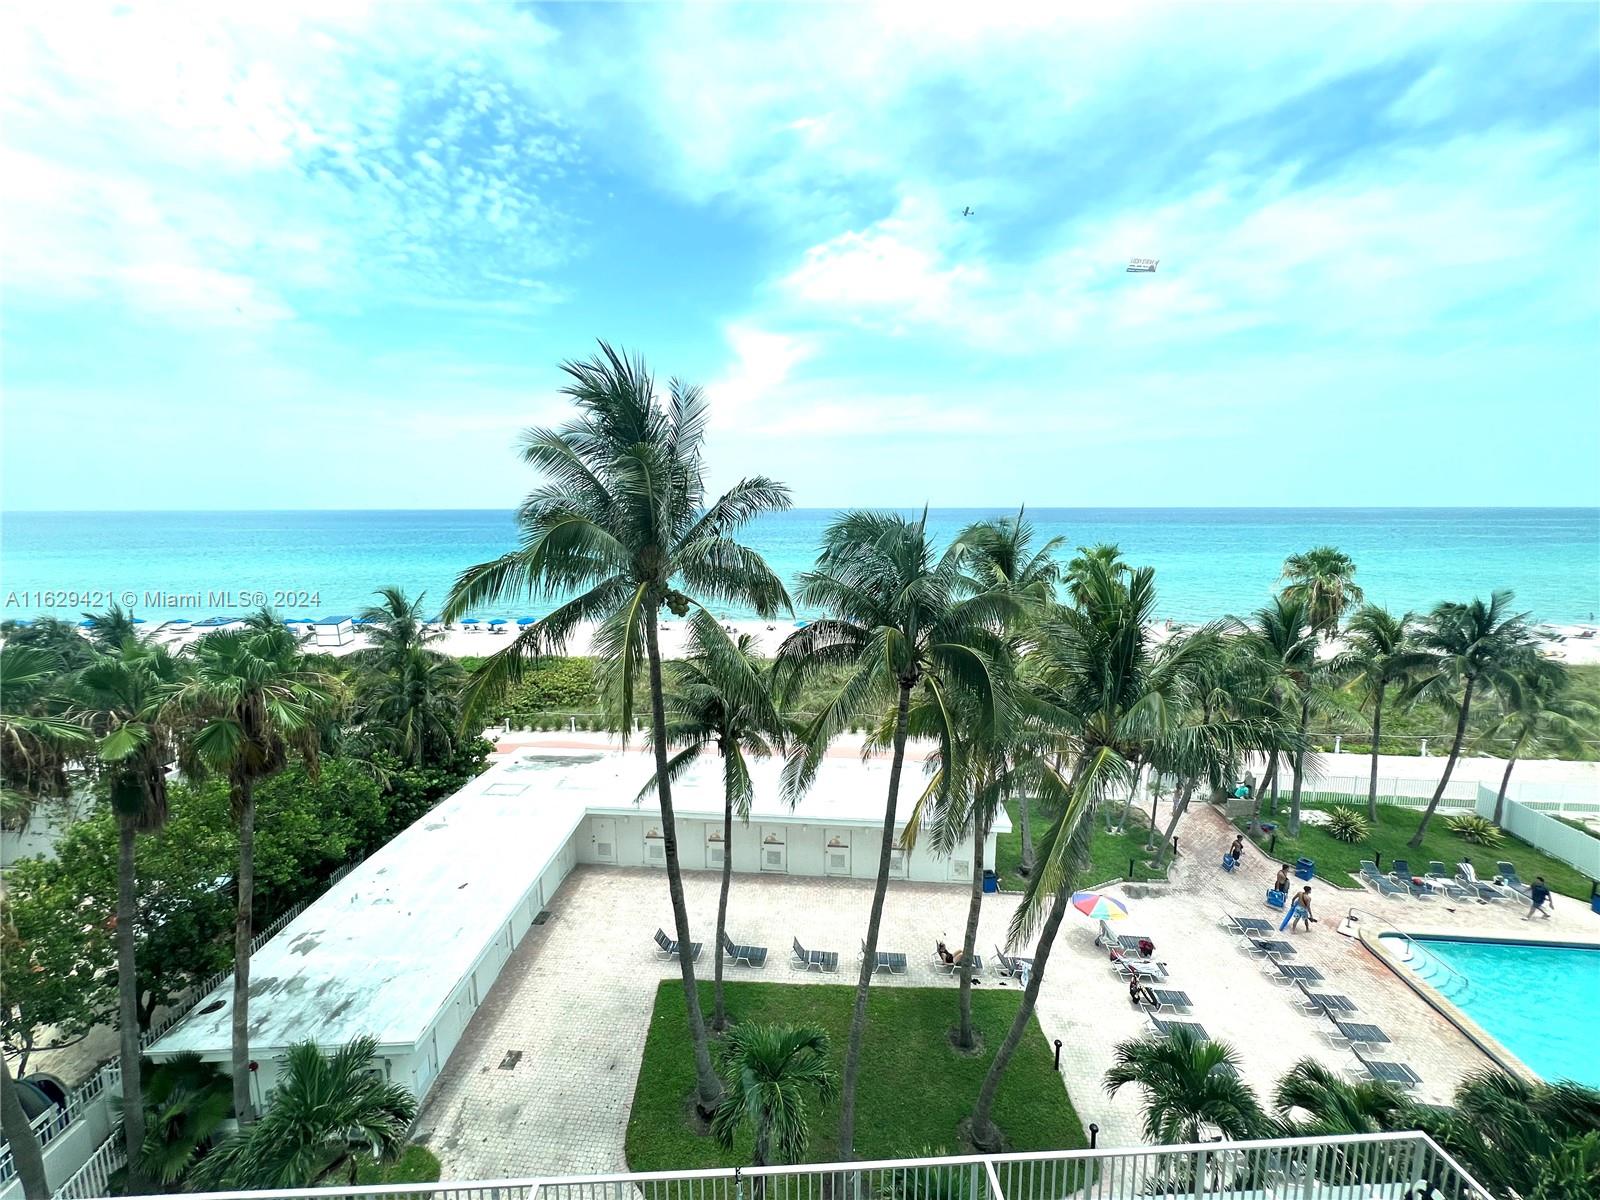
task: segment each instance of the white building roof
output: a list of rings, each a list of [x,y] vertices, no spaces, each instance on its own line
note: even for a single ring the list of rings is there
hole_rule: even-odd
[[[306,1039],[333,1046],[369,1033],[383,1046],[410,1046],[422,1037],[437,1014],[586,815],[659,810],[651,798],[637,807],[632,800],[652,774],[653,759],[640,753],[525,752],[484,772],[354,869],[252,956],[250,1044],[258,1059]],[[826,760],[812,789],[794,811],[783,803],[779,790],[780,761],[751,762],[756,794],[751,821],[823,825],[881,825],[886,797],[888,763],[846,758]],[[230,1046],[231,978],[150,1048],[157,1057],[191,1050],[215,1057]],[[719,760],[708,754],[674,786],[674,807],[682,819],[720,818],[723,804]],[[900,811],[908,812],[927,781],[919,765],[908,763],[902,779]],[[1011,829],[1001,812],[995,832]]]

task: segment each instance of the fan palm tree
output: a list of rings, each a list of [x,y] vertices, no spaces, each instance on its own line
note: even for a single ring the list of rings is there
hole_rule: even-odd
[[[1353,560],[1335,547],[1321,546],[1303,553],[1292,555],[1285,561],[1281,578],[1286,584],[1282,593],[1303,605],[1308,623],[1313,631],[1330,640],[1337,635],[1341,618],[1348,609],[1363,602],[1363,590],[1355,584],[1356,565]]]
[[[1421,847],[1426,829],[1443,796],[1461,752],[1475,691],[1486,684],[1496,689],[1511,709],[1520,706],[1519,674],[1535,657],[1526,613],[1512,613],[1513,592],[1504,590],[1494,592],[1487,603],[1477,598],[1468,603],[1446,602],[1437,605],[1423,623],[1418,638],[1419,647],[1430,654],[1433,660],[1408,691],[1408,696],[1427,695],[1455,708],[1457,720],[1449,754],[1439,782],[1408,845],[1411,849]]]
[[[374,1067],[377,1039],[364,1035],[327,1056],[313,1041],[292,1045],[282,1060],[281,1076],[268,1109],[259,1121],[221,1144],[201,1161],[190,1177],[196,1186],[206,1189],[284,1189],[309,1187],[347,1166],[349,1183],[354,1185],[362,1158],[378,1162],[398,1154],[417,1108],[415,1098],[402,1086],[385,1081]]]
[[[1269,706],[1298,713],[1298,737],[1291,753],[1292,786],[1291,809],[1288,827],[1289,836],[1298,836],[1308,728],[1320,670],[1316,654],[1318,637],[1305,600],[1287,590],[1268,605],[1258,610],[1246,633],[1246,640],[1263,668]],[[1267,769],[1260,788],[1264,793],[1270,785],[1275,807],[1278,787],[1279,752],[1276,748],[1269,750]]]
[[[147,1108],[147,1131],[139,1160],[147,1176],[168,1188],[180,1183],[226,1122],[231,1110],[232,1091],[229,1079],[217,1064],[203,1061],[197,1052],[187,1052],[175,1055],[149,1071],[144,1097]],[[126,1098],[122,1109],[126,1120]]]
[[[1320,1062],[1309,1058],[1301,1060],[1277,1082],[1273,1100],[1288,1136],[1307,1137],[1328,1135],[1376,1133],[1416,1128],[1414,1107],[1404,1093],[1393,1085],[1379,1081],[1348,1082]]]
[[[179,750],[185,774],[198,778],[212,772],[226,777],[239,839],[232,1026],[232,1080],[236,1116],[244,1123],[251,1121],[248,1027],[250,947],[253,931],[255,792],[259,783],[287,766],[291,751],[298,751],[309,769],[316,770],[322,723],[338,704],[338,683],[301,657],[295,638],[272,614],[263,609],[239,629],[209,633],[190,646],[191,667],[168,700],[174,719],[193,723]]]
[[[1518,684],[1515,694],[1502,697],[1503,710],[1485,737],[1508,745],[1506,765],[1497,794],[1493,820],[1500,824],[1512,770],[1521,755],[1548,748],[1558,749],[1575,758],[1580,757],[1585,737],[1600,713],[1595,706],[1570,693],[1570,675],[1564,662],[1534,657],[1514,674]]]
[[[673,669],[665,700],[669,746],[680,747],[667,763],[668,777],[675,781],[704,754],[714,750],[721,759],[724,795],[722,868],[715,934],[713,1029],[720,1032],[726,1025],[722,954],[731,881],[733,821],[736,815],[747,824],[754,793],[747,757],[769,757],[783,746],[787,730],[771,696],[769,672],[755,652],[755,638],[746,633],[731,641],[716,618],[701,608],[689,618],[689,655]],[[641,789],[640,800],[657,788],[654,774]]]
[[[118,1017],[123,1097],[126,1104],[123,1132],[127,1147],[130,1189],[138,1193],[146,1187],[142,1151],[145,1140],[145,1114],[141,1084],[139,997],[136,951],[138,918],[135,844],[138,834],[156,832],[167,822],[167,769],[176,758],[176,736],[168,703],[181,677],[181,664],[165,647],[129,636],[121,646],[104,653],[79,673],[77,683],[77,716],[98,738],[97,756],[110,779],[110,805],[118,826],[118,884],[116,910]]]
[[[1124,1085],[1137,1085],[1145,1092],[1143,1134],[1147,1141],[1160,1144],[1197,1143],[1209,1127],[1234,1140],[1260,1136],[1268,1123],[1256,1096],[1238,1073],[1238,1054],[1227,1044],[1202,1038],[1187,1027],[1179,1026],[1163,1039],[1137,1038],[1116,1045],[1114,1065],[1105,1073],[1105,1090],[1114,1097]]]
[[[31,1125],[11,1075],[9,1062],[0,1054],[0,1130],[10,1148],[25,1200],[50,1200],[51,1194],[38,1135]]]
[[[623,736],[631,729],[634,683],[642,656],[647,663],[657,787],[676,940],[687,946],[692,939],[684,896],[671,791],[658,620],[663,607],[680,616],[708,599],[742,605],[766,617],[790,606],[783,585],[758,554],[734,540],[750,519],[788,507],[788,490],[765,476],[744,479],[708,506],[704,504],[703,443],[708,411],[699,389],[672,381],[663,400],[644,364],[601,342],[597,357],[562,365],[570,381],[563,391],[578,407],[579,417],[559,429],[532,429],[522,439],[523,459],[549,479],[524,502],[519,514],[523,544],[497,559],[468,568],[458,579],[445,606],[444,619],[453,621],[473,606],[515,595],[560,599],[556,607],[483,664],[467,687],[467,716],[475,716],[539,655],[561,650],[583,621],[599,621],[594,647],[614,684]],[[701,1111],[709,1114],[721,1091],[709,1053],[692,960],[679,955]]]
[[[1372,711],[1368,814],[1370,821],[1377,822],[1377,786],[1384,703],[1391,688],[1402,689],[1415,672],[1429,664],[1429,656],[1412,645],[1412,613],[1396,616],[1380,606],[1364,605],[1351,617],[1348,627],[1348,648],[1332,661],[1332,671],[1346,679],[1345,687],[1359,690]]]
[[[67,680],[60,655],[31,645],[5,645],[0,650],[0,755],[0,794],[4,803],[4,818],[8,828],[25,826],[40,800],[69,795],[67,766],[93,748],[94,736],[69,714],[69,699],[59,693]]]
[[[999,663],[1008,652],[999,631],[1017,607],[1015,599],[964,574],[964,548],[954,544],[939,554],[928,537],[925,512],[915,521],[896,514],[855,511],[842,514],[826,529],[815,569],[800,576],[799,598],[804,605],[830,614],[789,635],[780,649],[777,667],[785,689],[828,668],[845,668],[844,681],[799,728],[785,771],[786,795],[796,801],[810,785],[830,741],[863,712],[886,714],[877,723],[890,733],[892,755],[876,878],[843,1069],[839,1152],[845,1161],[853,1156],[856,1087],[873,970],[897,824],[898,800],[913,698],[924,700],[946,780],[959,776],[956,706],[987,727],[1002,727],[1008,719]]]
[[[712,1120],[712,1134],[723,1147],[731,1147],[738,1130],[748,1123],[754,1134],[753,1166],[797,1161],[805,1154],[809,1139],[807,1094],[814,1094],[820,1104],[830,1103],[838,1091],[838,1077],[828,1061],[829,1039],[821,1028],[755,1024],[736,1026],[728,1035],[721,1054],[725,1090]]]

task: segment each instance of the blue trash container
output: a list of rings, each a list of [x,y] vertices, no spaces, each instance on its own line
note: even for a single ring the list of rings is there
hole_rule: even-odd
[[[1296,878],[1306,881],[1311,881],[1314,877],[1314,859],[1300,856],[1297,860],[1295,871]]]
[[[985,893],[998,893],[998,877],[994,871],[986,869],[984,873],[982,888]]]
[[[1597,914],[1600,914],[1600,885],[1591,884],[1591,910]]]

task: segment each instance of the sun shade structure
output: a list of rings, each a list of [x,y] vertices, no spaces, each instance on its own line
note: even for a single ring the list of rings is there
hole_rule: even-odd
[[[1134,257],[1129,260],[1126,269],[1126,273],[1155,273],[1159,262],[1158,259]]]
[[[1077,911],[1093,919],[1106,920],[1117,920],[1125,918],[1128,914],[1126,906],[1115,898],[1098,893],[1085,891],[1075,893],[1071,901],[1072,905]]]
[[[341,646],[352,640],[355,635],[354,619],[349,615],[332,615],[311,622],[316,646]]]

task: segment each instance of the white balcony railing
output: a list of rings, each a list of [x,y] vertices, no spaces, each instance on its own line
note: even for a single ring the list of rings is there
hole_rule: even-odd
[[[854,1163],[402,1185],[204,1194],[187,1200],[494,1200],[1133,1200],[1151,1197],[1241,1200],[1495,1200],[1448,1155],[1422,1133],[1347,1136]]]

